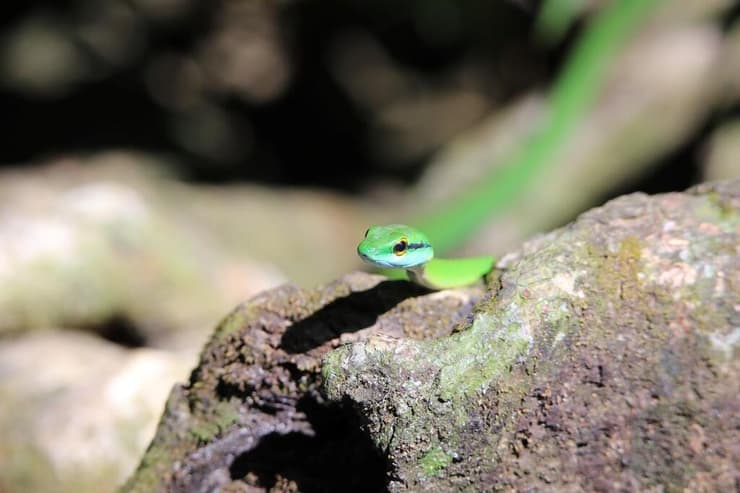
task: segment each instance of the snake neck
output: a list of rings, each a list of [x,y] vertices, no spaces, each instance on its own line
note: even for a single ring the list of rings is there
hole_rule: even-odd
[[[411,268],[406,269],[407,274],[410,280],[417,284],[421,285],[430,289],[439,289],[439,288],[431,284],[426,277],[425,272],[425,263]]]

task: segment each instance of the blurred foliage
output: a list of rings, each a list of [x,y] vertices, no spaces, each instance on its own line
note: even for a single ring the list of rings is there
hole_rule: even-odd
[[[561,74],[553,86],[545,112],[546,117],[535,134],[502,169],[480,180],[477,186],[425,219],[421,219],[415,223],[431,237],[436,249],[444,251],[458,245],[489,218],[518,196],[537,173],[550,162],[571,135],[573,129],[595,97],[600,88],[605,72],[617,50],[624,45],[640,22],[644,22],[649,15],[661,2],[646,2],[642,0],[621,0],[613,3],[598,14],[575,47]],[[568,10],[560,14],[566,16],[572,15]]]

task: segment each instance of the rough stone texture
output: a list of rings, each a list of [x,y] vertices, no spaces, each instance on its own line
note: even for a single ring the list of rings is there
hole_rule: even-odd
[[[342,342],[356,340],[372,333],[394,338],[448,335],[455,327],[462,327],[483,290],[472,289],[428,294],[414,299],[428,291],[407,282],[384,282],[382,277],[355,273],[322,287],[305,291],[289,285],[265,293],[240,306],[221,323],[201,355],[201,362],[187,385],[174,388],[158,431],[136,475],[126,485],[123,491],[211,491],[218,486],[230,491],[259,491],[278,485],[278,491],[376,491],[384,489],[386,463],[363,432],[350,406],[326,401],[319,391],[321,357]]]
[[[740,485],[740,386],[740,305],[739,284],[740,180],[701,186],[688,192],[650,197],[640,194],[623,197],[581,216],[574,224],[533,240],[500,262],[503,274],[489,281],[487,293],[479,289],[430,293],[403,282],[381,282],[375,277],[353,274],[327,286],[304,291],[289,286],[266,293],[241,306],[218,327],[188,385],[174,389],[155,439],[124,491],[210,491],[221,486],[222,491],[636,491],[732,491]]]

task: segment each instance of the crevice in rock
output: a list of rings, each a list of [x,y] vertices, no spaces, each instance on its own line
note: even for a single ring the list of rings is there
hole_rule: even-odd
[[[268,491],[278,491],[292,487],[291,482],[300,492],[386,492],[388,464],[358,424],[358,419],[348,405],[325,405],[307,397],[298,402],[297,410],[304,413],[311,424],[315,434],[311,436],[301,432],[271,433],[263,437],[257,446],[236,457],[229,468],[231,478]]]

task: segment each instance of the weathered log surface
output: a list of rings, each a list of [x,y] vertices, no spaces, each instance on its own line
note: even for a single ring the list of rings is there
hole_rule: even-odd
[[[173,390],[156,436],[138,470],[123,489],[127,491],[433,491],[529,490],[534,491],[630,491],[660,488],[670,491],[732,491],[740,485],[740,362],[738,347],[740,343],[740,181],[703,185],[687,192],[650,197],[640,194],[622,197],[587,213],[571,225],[535,239],[501,261],[502,275],[489,280],[487,291],[479,288],[431,293],[404,282],[381,282],[379,277],[354,274],[310,291],[288,286],[264,293],[239,307],[217,328],[188,384]]]

